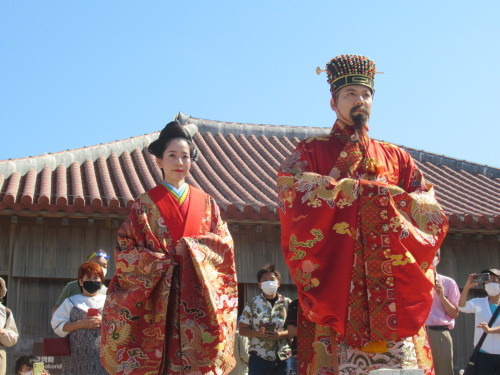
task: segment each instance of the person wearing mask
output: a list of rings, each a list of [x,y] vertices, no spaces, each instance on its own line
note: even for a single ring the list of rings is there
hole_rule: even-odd
[[[66,298],[82,293],[79,285],[78,280],[74,280],[66,284],[54,306],[52,310],[52,317],[54,313]],[[100,249],[93,252],[87,257],[87,262],[93,262],[97,264],[102,267],[104,278],[107,272],[107,267],[109,256],[105,251]],[[103,282],[101,288],[100,293],[106,296],[107,289]]]
[[[238,327],[235,334],[234,355],[236,361],[236,365],[233,369],[228,375],[248,375],[248,363],[249,359],[248,344],[248,337],[239,334],[239,330]],[[240,320],[241,316],[238,319],[238,325]]]
[[[39,362],[35,356],[33,355],[23,355],[16,360],[15,370],[15,374],[18,375],[32,375],[33,373],[33,369],[34,363]],[[51,375],[45,370],[40,374],[45,375]]]
[[[469,276],[461,294],[458,306],[460,312],[467,313],[475,313],[475,320],[474,345],[475,347],[478,343],[484,331],[487,335],[480,349],[475,363],[476,367],[476,373],[483,375],[500,375],[500,319],[498,318],[492,323],[491,327],[487,326],[489,322],[500,303],[500,270],[496,269],[490,269],[481,271],[482,274],[487,273],[490,275],[489,281],[484,282],[484,288],[488,296],[483,298],[474,298],[468,301],[467,298],[470,289],[478,285],[474,278],[475,274]]]
[[[19,336],[16,324],[11,310],[2,304],[1,300],[6,296],[7,290],[6,285],[4,279],[0,277],[0,375],[5,375],[7,366],[6,353],[5,348],[10,347],[16,344]]]
[[[69,335],[71,355],[63,358],[63,373],[69,375],[104,375],[108,373],[101,364],[100,355],[100,346],[102,313],[106,296],[99,293],[104,279],[103,268],[94,262],[85,262],[78,269],[78,282],[82,293],[66,298],[56,310],[51,321],[51,325],[55,333],[62,337]]]
[[[291,300],[277,292],[280,284],[280,274],[274,264],[267,264],[260,269],[257,274],[258,285],[262,292],[248,302],[243,311],[239,325],[239,334],[249,337],[249,375],[287,375],[291,349],[288,340],[288,332],[284,328],[288,307]]]
[[[436,375],[453,375],[453,342],[449,330],[453,329],[455,324],[455,320],[458,316],[458,304],[460,297],[460,291],[455,281],[451,278],[435,272],[435,277],[434,298],[431,311],[426,321],[426,326],[434,364],[434,368]],[[440,261],[440,248],[434,258],[433,265],[435,270]]]

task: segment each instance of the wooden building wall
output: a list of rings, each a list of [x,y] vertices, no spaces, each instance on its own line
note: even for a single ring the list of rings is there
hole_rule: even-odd
[[[8,283],[7,305],[12,309],[20,332],[20,339],[17,345],[8,350],[11,365],[15,357],[32,352],[33,342],[39,342],[50,333],[50,311],[64,285],[75,278],[78,267],[93,249],[102,248],[111,253],[116,241],[116,231],[123,218],[93,217],[91,221],[87,218],[44,217],[13,215],[5,212],[0,215],[0,274]],[[244,303],[258,293],[256,272],[265,263],[275,263],[282,274],[280,293],[295,299],[297,292],[288,272],[280,247],[280,228],[278,223],[245,223],[232,221],[228,223],[235,243],[235,255],[238,278],[240,285],[240,313]],[[500,268],[499,234],[493,233],[479,235],[463,233],[449,234],[442,247],[442,259],[437,272],[454,278],[462,289],[468,274],[487,268]],[[456,370],[463,368],[472,350],[474,316],[461,314],[452,333],[454,341],[454,359]],[[109,263],[108,279],[113,275],[115,267],[113,261]]]

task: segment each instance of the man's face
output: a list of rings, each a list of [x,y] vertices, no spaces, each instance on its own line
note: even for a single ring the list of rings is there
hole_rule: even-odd
[[[372,92],[368,87],[361,85],[350,85],[342,88],[337,94],[337,101],[333,97],[331,100],[331,107],[336,113],[338,119],[350,125],[360,128],[367,124],[371,112],[372,102]]]
[[[259,281],[259,287],[260,287],[262,282],[269,281],[277,281],[278,283],[278,287],[280,284],[280,282],[274,272],[267,272],[263,274],[262,275]]]
[[[91,262],[97,263],[99,265],[103,268],[107,268],[107,265],[108,261],[103,257],[94,256],[91,260]]]

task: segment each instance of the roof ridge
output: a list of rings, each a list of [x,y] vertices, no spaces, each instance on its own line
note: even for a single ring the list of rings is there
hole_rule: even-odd
[[[17,171],[23,175],[33,168],[38,173],[48,166],[54,171],[60,164],[68,167],[75,162],[82,164],[88,159],[95,161],[101,156],[105,155],[109,157],[113,152],[120,156],[124,151],[133,152],[135,148],[143,149],[157,138],[159,131],[106,143],[69,150],[35,156],[0,161],[0,174],[6,177]],[[251,124],[207,120],[188,116],[180,112],[177,120],[182,124],[193,123],[197,125],[201,134],[207,133],[227,135],[232,134],[236,136],[241,134],[249,137],[253,135],[257,138],[261,136],[268,137],[270,142],[272,137],[304,140],[309,137],[329,133],[332,127],[316,127],[281,125]],[[445,165],[455,170],[463,170],[473,174],[481,174],[490,178],[500,178],[500,169],[486,165],[471,162],[395,144],[409,152],[413,158],[421,162],[430,162],[437,165]],[[385,141],[373,139],[379,142]]]

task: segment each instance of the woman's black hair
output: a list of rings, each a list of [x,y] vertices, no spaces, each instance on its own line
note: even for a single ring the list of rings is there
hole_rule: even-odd
[[[190,157],[192,161],[197,161],[198,157],[198,150],[186,128],[181,125],[176,121],[171,121],[173,122],[168,123],[160,133],[159,138],[153,142],[148,146],[148,151],[156,157],[161,159],[165,150],[173,139],[177,139],[184,140],[188,143],[190,151]]]

